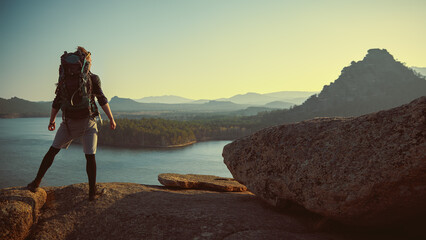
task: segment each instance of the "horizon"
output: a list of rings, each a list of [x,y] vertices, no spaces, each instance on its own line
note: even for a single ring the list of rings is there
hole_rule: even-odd
[[[85,7],[84,11],[72,11],[76,3],[51,1],[35,2],[0,2],[2,41],[0,45],[0,80],[1,84],[0,97],[8,99],[14,96],[33,101],[53,101],[60,55],[65,51],[73,51],[79,44],[93,53],[93,72],[101,77],[103,89],[108,99],[116,96],[133,99],[170,95],[196,100],[228,98],[240,94],[253,92],[261,94],[283,91],[297,91],[320,92],[323,87],[336,80],[344,67],[349,66],[351,61],[360,61],[371,48],[387,49],[395,58],[409,66],[426,67],[426,31],[422,26],[426,19],[426,2],[417,0],[391,2],[383,1],[347,3],[332,0],[321,4],[311,0],[296,3],[289,1],[253,1],[201,2],[192,0],[183,2],[167,1],[158,2],[142,1],[130,1],[123,4],[112,1],[78,1],[77,5]]]
[[[253,92],[249,92],[241,94],[237,94],[230,96],[211,99],[204,98],[202,99],[193,99],[180,96],[176,95],[169,95],[153,96],[149,96],[138,98],[131,98],[123,96],[114,96],[108,97],[109,102],[112,98],[113,98],[117,97],[123,99],[139,100],[145,98],[167,97],[178,97],[194,101],[207,100],[212,100],[227,99],[232,97],[250,94],[259,94],[261,95],[278,93],[283,92],[290,92],[297,93],[295,92],[302,93],[311,93],[313,94],[321,92],[319,91],[275,91],[277,92],[259,93]],[[18,96],[14,96],[7,98],[0,96],[0,98],[2,98],[8,100],[15,98],[21,99],[34,102],[48,102],[53,101],[53,99],[49,100],[37,100],[29,99]]]

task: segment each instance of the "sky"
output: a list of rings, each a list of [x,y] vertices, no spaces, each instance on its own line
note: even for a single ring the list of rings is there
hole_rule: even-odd
[[[0,0],[0,98],[18,97],[34,101],[48,101],[53,99],[61,53],[74,51],[77,46],[83,46],[92,53],[92,72],[100,76],[104,93],[109,99],[115,96],[136,99],[149,96],[176,95],[193,99],[215,99],[249,92],[266,93],[281,91],[320,91],[324,86],[337,79],[343,67],[350,65],[350,61],[361,61],[370,48],[387,49],[395,58],[409,66],[426,67],[426,0],[347,0],[302,0],[298,1],[276,0],[167,0],[136,1],[88,0],[83,1],[45,0],[36,1],[12,0]]]

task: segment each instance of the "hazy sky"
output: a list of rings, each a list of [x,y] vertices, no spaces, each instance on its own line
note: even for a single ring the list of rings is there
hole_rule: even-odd
[[[92,54],[92,71],[100,76],[103,89],[108,98],[115,96],[134,98],[164,95],[176,95],[196,99],[206,98],[211,99],[252,92],[264,93],[291,90],[320,91],[324,85],[336,80],[342,68],[350,64],[351,60],[360,61],[370,48],[386,48],[394,57],[410,66],[426,67],[426,0],[358,0],[354,1],[334,0],[291,1],[281,0],[210,0],[94,1],[46,1],[0,0],[0,97],[7,98],[15,96],[31,100],[52,100],[58,75],[59,58],[63,51],[73,51],[79,45],[86,47]]]

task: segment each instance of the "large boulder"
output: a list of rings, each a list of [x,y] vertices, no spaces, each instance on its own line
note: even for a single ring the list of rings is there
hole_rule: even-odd
[[[270,203],[274,205],[283,205],[287,203],[296,203],[303,206],[307,209],[332,219],[351,224],[373,226],[401,223],[426,213],[426,97],[421,97],[408,104],[389,110],[353,118],[320,118],[302,122],[272,127],[235,141],[225,146],[223,152],[224,161],[236,180],[247,186],[248,190]]]
[[[0,189],[0,239],[5,240],[16,240],[25,239],[29,233],[29,230],[36,221],[41,207],[45,204],[47,196],[46,192],[40,188],[34,193],[22,187],[16,187],[12,188]]]
[[[171,187],[175,187],[187,189],[201,189],[217,191],[232,192],[240,192],[248,190],[246,187],[235,180],[231,178],[226,178],[210,175],[188,174],[164,173],[158,175],[158,181],[165,186]]]

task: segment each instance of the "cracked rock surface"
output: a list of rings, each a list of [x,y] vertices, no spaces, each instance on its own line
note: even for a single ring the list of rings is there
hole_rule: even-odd
[[[364,226],[379,226],[402,225],[416,218],[423,218],[426,211],[426,97],[421,97],[408,104],[388,110],[353,118],[319,118],[292,124],[286,124],[265,129],[246,137],[235,141],[225,146],[223,151],[224,161],[234,178],[246,186],[252,192],[274,206],[296,203],[315,213],[348,224]]]
[[[60,187],[45,187],[47,194],[47,201],[41,209],[38,220],[31,228],[30,234],[26,239],[60,240],[65,239],[177,239],[220,239],[235,240],[239,239],[250,240],[264,239],[317,240],[407,239],[405,234],[396,234],[391,231],[376,230],[372,232],[366,232],[362,229],[352,228],[339,225],[325,224],[324,218],[297,207],[281,211],[266,204],[250,192],[222,192],[202,190],[168,188],[160,186],[152,186],[130,183],[98,183],[98,188],[103,193],[93,202],[88,202],[88,185],[82,183]]]
[[[36,222],[42,207],[45,204],[47,195],[45,191],[39,187],[35,193],[34,193],[23,187],[13,187],[0,190],[0,239],[5,240],[17,240],[24,239],[29,233],[31,227]]]

